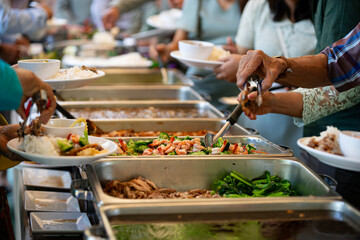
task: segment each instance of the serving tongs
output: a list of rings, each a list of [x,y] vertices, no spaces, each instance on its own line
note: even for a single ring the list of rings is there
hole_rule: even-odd
[[[255,101],[256,101],[259,107],[262,103],[261,87],[262,79],[260,79],[258,75],[252,75],[247,79],[247,83],[245,83],[245,88],[244,86],[243,94],[241,94],[241,97],[240,102],[235,109],[230,115],[223,126],[218,133],[214,134],[210,133],[206,133],[204,137],[205,148],[206,147],[212,147],[213,144],[228,131],[229,127],[235,124],[238,120],[243,111],[243,107],[244,107],[249,103],[247,97],[247,95],[251,93],[256,91],[258,93]]]
[[[28,120],[30,117],[32,108],[34,104],[36,104],[39,112],[46,109],[48,102],[48,100],[47,95],[45,90],[42,89],[40,90],[34,94],[28,102],[28,104],[25,110],[25,115],[26,117],[22,123],[18,123],[20,124],[20,128],[17,130],[19,138],[23,138],[25,135],[25,131]]]

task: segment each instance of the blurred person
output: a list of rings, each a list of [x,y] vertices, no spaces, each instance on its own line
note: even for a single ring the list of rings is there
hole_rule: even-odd
[[[114,27],[116,22],[120,17],[121,15],[125,13],[133,10],[146,3],[151,2],[159,2],[160,8],[159,6],[160,11],[165,10],[171,8],[182,8],[183,2],[185,0],[161,0],[163,1],[156,0],[158,1],[152,0],[112,0],[110,3],[110,7],[106,10],[102,17],[103,26],[104,26],[106,30],[109,30]]]
[[[183,14],[178,25],[178,29],[175,34],[172,41],[168,44],[160,44],[150,47],[150,56],[154,59],[161,57],[163,62],[167,62],[170,56],[170,52],[178,49],[178,41],[189,39],[194,39],[211,42],[217,45],[221,45],[226,44],[227,35],[234,39],[238,27],[236,23],[240,21],[241,12],[247,1],[210,0],[206,1],[199,0],[195,1],[185,0],[183,6]],[[221,97],[238,95],[239,91],[234,83],[223,81],[218,81],[212,73],[212,71],[190,67],[187,71],[187,76],[191,78],[195,75],[205,76],[200,80],[192,79],[195,84],[193,88],[203,95],[208,96],[211,103],[221,110],[227,110],[227,106],[218,101]]]
[[[89,20],[91,18],[90,13],[90,7],[92,0],[58,0],[55,2],[54,13],[54,17],[56,18],[60,18],[68,20],[68,23],[74,25],[83,25],[85,21],[85,20]]]
[[[316,39],[314,26],[311,20],[311,4],[309,0],[298,1],[296,0],[252,0],[246,5],[240,21],[238,31],[235,39],[236,45],[229,39],[227,49],[237,53],[219,61],[225,62],[214,69],[217,79],[225,79],[232,82],[236,82],[236,72],[242,55],[249,50],[256,49],[262,50],[270,56],[281,55],[288,57],[296,57],[315,53]],[[253,122],[243,115],[239,118],[238,122],[240,125],[258,130],[261,135],[274,143],[289,146],[294,152],[296,156],[300,156],[300,150],[297,144],[297,140],[303,136],[303,129],[294,125],[291,117],[275,114],[270,114],[256,118]],[[287,88],[284,87],[276,91],[287,91]],[[283,126],[280,128],[272,128],[271,125]],[[280,88],[281,86],[277,84],[274,88]]]
[[[42,29],[45,29],[47,19],[52,17],[52,11],[47,6],[38,4],[37,6],[33,8],[19,9],[11,8],[11,4],[10,1],[4,0],[0,0],[0,57],[4,60],[11,64],[16,63],[20,56],[22,52],[26,52],[29,45],[29,41],[23,35],[33,35]]]

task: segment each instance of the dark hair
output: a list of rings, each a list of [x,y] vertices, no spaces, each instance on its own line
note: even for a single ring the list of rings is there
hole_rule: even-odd
[[[274,14],[273,20],[276,22],[277,21],[281,21],[286,15],[289,19],[290,17],[290,10],[286,3],[285,4],[285,0],[268,0],[270,7],[271,12]],[[295,22],[299,22],[299,21],[307,19],[311,19],[311,5],[310,0],[298,0],[295,10]]]
[[[240,9],[240,13],[242,13],[244,9],[246,4],[247,4],[248,0],[238,0],[239,7]]]

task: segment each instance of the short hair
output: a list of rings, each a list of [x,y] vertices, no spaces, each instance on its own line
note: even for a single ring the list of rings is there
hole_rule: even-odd
[[[290,17],[290,10],[288,6],[285,2],[285,0],[268,0],[270,7],[271,12],[274,14],[273,19],[276,22],[282,21],[286,15],[289,19]],[[311,5],[310,0],[299,0],[296,5],[295,12],[295,22],[298,22],[302,20],[308,19],[312,19],[311,16],[312,11],[311,10]]]

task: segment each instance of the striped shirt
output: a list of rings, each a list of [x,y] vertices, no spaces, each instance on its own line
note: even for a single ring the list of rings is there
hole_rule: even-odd
[[[330,47],[325,48],[321,53],[327,55],[328,59],[328,76],[331,81],[337,90],[341,92],[348,90],[356,86],[360,85],[360,22],[347,36],[340,40],[336,42]]]

